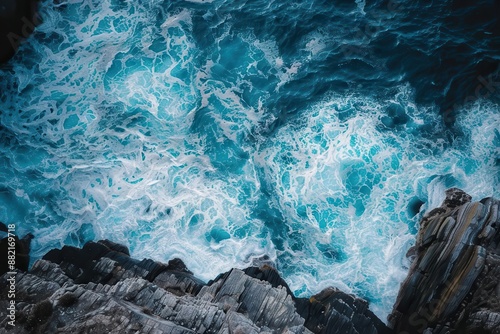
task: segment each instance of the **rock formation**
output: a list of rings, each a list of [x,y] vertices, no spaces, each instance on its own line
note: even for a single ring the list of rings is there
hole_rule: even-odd
[[[389,317],[390,325],[399,333],[500,333],[500,234],[498,230],[500,226],[499,201],[487,197],[479,202],[471,202],[471,197],[459,189],[453,188],[446,191],[446,198],[441,206],[429,212],[422,220],[415,245],[407,254],[413,261],[408,275],[401,287],[393,312]]]
[[[139,261],[131,258],[126,247],[105,240],[87,243],[82,249],[66,246],[61,250],[52,250],[33,265],[30,272],[16,272],[16,326],[13,328],[7,324],[5,311],[8,303],[5,288],[1,291],[0,306],[0,327],[13,333],[230,333],[390,333],[389,329],[369,311],[367,302],[334,289],[327,289],[309,299],[295,299],[288,286],[274,269],[266,265],[242,270],[234,269],[218,277],[207,284],[195,278],[179,258],[164,264],[149,260]],[[0,286],[5,287],[6,274],[1,279]]]
[[[285,282],[274,269],[267,264],[242,270],[234,269],[206,283],[194,277],[181,260],[174,259],[165,264],[146,259],[141,261],[131,258],[127,248],[107,240],[87,243],[82,249],[66,246],[59,250],[51,250],[27,272],[25,266],[0,276],[0,332],[15,333],[282,333],[357,333],[361,334],[380,333],[487,333],[500,334],[500,226],[499,201],[489,198],[471,203],[471,197],[459,189],[449,189],[442,205],[426,214],[422,221],[415,245],[407,254],[412,263],[407,279],[403,282],[393,311],[389,318],[390,330],[368,310],[368,303],[331,287],[308,299],[295,298]],[[16,281],[16,327],[9,326],[7,317],[9,278],[13,276]],[[30,235],[16,242],[29,246]]]
[[[30,245],[33,235],[29,234],[20,239],[18,236],[13,234],[14,231],[9,235],[8,227],[0,221],[0,255],[2,259],[0,263],[0,276],[9,271],[8,258],[9,260],[9,241],[13,241],[13,247],[15,251],[15,257],[14,266],[18,269],[24,271],[28,270],[29,263],[29,259]],[[12,238],[9,240],[9,236]]]

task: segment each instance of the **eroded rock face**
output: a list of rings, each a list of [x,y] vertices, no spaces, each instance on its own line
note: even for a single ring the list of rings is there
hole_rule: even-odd
[[[260,268],[253,267],[242,270],[234,269],[206,284],[194,277],[181,260],[175,259],[166,264],[148,260],[139,261],[130,257],[127,247],[106,241],[89,242],[81,249],[67,246],[60,250],[52,250],[43,259],[36,262],[28,273],[19,271],[16,275],[16,327],[12,328],[7,325],[5,312],[8,302],[4,288],[7,275],[0,277],[0,333],[4,330],[15,333],[211,333],[390,333],[389,329],[369,311],[367,302],[335,289],[327,289],[309,299],[294,299],[288,286],[274,269],[266,265]]]
[[[297,333],[444,333],[500,333],[500,225],[499,200],[488,198],[471,203],[471,197],[459,189],[450,189],[442,206],[427,213],[422,221],[415,246],[407,253],[413,260],[408,277],[403,283],[389,321],[394,330],[388,328],[370,312],[365,301],[331,287],[308,299],[294,297],[286,283],[273,268],[266,264],[241,270],[234,269],[207,283],[195,278],[180,259],[174,259],[165,264],[146,259],[141,261],[131,258],[127,248],[106,240],[88,243],[81,249],[67,246],[60,250],[52,250],[41,260],[37,261],[29,272],[16,271],[16,327],[10,328],[7,321],[7,279],[11,273],[0,276],[0,332],[8,330],[13,333]]]
[[[413,260],[408,276],[401,287],[393,312],[389,317],[390,325],[399,333],[446,333],[455,331],[465,333],[500,333],[500,251],[499,247],[500,235],[498,231],[500,226],[499,201],[491,198],[484,199],[479,202],[471,202],[471,197],[459,189],[453,188],[446,192],[446,199],[440,207],[431,211],[423,218],[414,248],[408,252]]]

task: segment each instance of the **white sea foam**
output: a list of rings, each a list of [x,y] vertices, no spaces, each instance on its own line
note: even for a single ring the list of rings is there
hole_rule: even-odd
[[[45,2],[43,10],[49,14],[39,32],[60,34],[62,43],[32,40],[21,48],[31,48],[41,62],[32,68],[15,62],[11,80],[18,84],[6,100],[0,123],[15,133],[19,143],[2,149],[0,164],[1,203],[16,208],[13,213],[0,209],[0,220],[20,222],[20,231],[34,232],[33,254],[37,258],[53,247],[80,243],[85,240],[106,238],[129,245],[134,257],[150,257],[162,261],[179,256],[197,276],[207,280],[233,267],[245,267],[260,256],[269,255],[297,295],[305,296],[331,285],[370,299],[372,308],[383,320],[390,310],[408,264],[403,256],[413,241],[419,219],[424,211],[440,204],[445,188],[458,185],[478,199],[484,196],[500,196],[495,158],[499,154],[497,106],[480,101],[460,111],[457,125],[467,136],[446,149],[445,140],[422,136],[424,126],[432,128],[435,134],[445,130],[433,106],[415,106],[411,88],[403,85],[397,94],[385,101],[360,95],[342,96],[335,93],[302,111],[299,120],[287,123],[270,137],[259,135],[259,128],[274,121],[277,117],[265,106],[282,87],[301,73],[305,63],[285,59],[274,40],[259,40],[251,33],[232,33],[230,20],[221,19],[215,48],[202,53],[195,40],[190,9],[179,10],[154,25],[162,3],[113,5],[109,0],[92,6],[71,1],[64,16]],[[318,31],[302,43],[310,58],[322,56],[325,42]],[[404,124],[388,125],[385,116],[393,106],[409,117]],[[416,198],[424,203],[417,214],[408,210],[408,203]],[[259,80],[272,78],[270,85],[258,86]]]
[[[398,131],[383,130],[382,119],[387,109],[395,101],[379,102],[358,96],[334,97],[316,106],[308,113],[307,122],[298,126],[291,124],[280,129],[268,146],[258,153],[259,161],[266,172],[266,177],[278,195],[280,209],[289,221],[289,226],[308,226],[304,244],[311,245],[325,238],[338,244],[347,257],[345,262],[328,262],[317,248],[308,246],[307,263],[300,257],[290,256],[288,265],[310,269],[302,271],[300,280],[293,274],[290,279],[291,289],[297,291],[316,292],[326,284],[347,285],[350,291],[376,299],[371,308],[383,319],[391,308],[401,282],[406,275],[404,254],[410,245],[419,215],[413,216],[408,213],[408,204],[415,196],[424,202],[421,212],[439,205],[444,197],[444,189],[457,185],[477,198],[499,193],[495,188],[499,176],[494,164],[499,151],[494,141],[495,131],[499,125],[494,105],[478,102],[468,110],[463,110],[457,124],[472,137],[469,145],[440,149],[432,139],[419,138],[420,132],[410,133],[412,129],[431,121],[439,132],[439,118],[422,121],[431,111],[417,108],[411,103],[411,91],[403,87],[399,96],[401,105],[411,120]],[[356,115],[345,121],[339,120],[339,111],[353,106],[358,105]],[[482,126],[482,122],[489,122],[489,126]],[[429,155],[430,148],[436,151]],[[409,132],[402,136],[401,131]]]

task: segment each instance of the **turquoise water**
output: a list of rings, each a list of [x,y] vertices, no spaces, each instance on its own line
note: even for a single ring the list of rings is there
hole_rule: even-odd
[[[382,32],[405,31],[403,21],[385,8],[376,9],[386,23],[369,41],[350,35],[344,24],[368,19],[369,9],[361,0],[331,7],[325,2],[165,1],[125,2],[105,0],[100,3],[93,1],[70,1],[57,5],[45,1],[41,11],[44,21],[10,64],[0,69],[1,82],[0,147],[0,221],[17,224],[20,234],[33,232],[33,254],[36,259],[52,248],[106,238],[129,246],[134,257],[166,261],[179,256],[198,277],[208,280],[233,267],[247,267],[257,258],[268,254],[297,296],[308,296],[332,285],[370,300],[372,310],[383,319],[390,312],[408,265],[404,255],[413,242],[423,212],[440,204],[446,188],[456,185],[477,198],[500,195],[500,119],[496,99],[475,98],[455,107],[456,118],[451,126],[442,117],[440,104],[421,98],[423,89],[434,95],[438,89],[419,86],[407,69],[391,65],[393,57],[404,58],[397,42],[392,52],[387,40],[382,54],[375,49]],[[366,47],[363,57],[341,51],[345,44]]]

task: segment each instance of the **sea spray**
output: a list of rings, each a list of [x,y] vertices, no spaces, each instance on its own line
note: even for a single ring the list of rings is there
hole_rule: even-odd
[[[416,103],[420,89],[384,67],[391,59],[381,57],[375,70],[370,63],[374,50],[367,53],[367,58],[342,52],[341,43],[352,43],[342,20],[363,19],[367,4],[357,1],[332,13],[327,5],[303,8],[307,3],[287,5],[273,2],[265,6],[209,1],[128,3],[112,1],[72,1],[56,4],[45,2],[41,11],[44,21],[10,64],[0,71],[1,108],[0,121],[0,221],[17,224],[21,234],[33,232],[33,258],[38,258],[52,248],[106,238],[128,245],[136,258],[149,257],[162,261],[179,256],[197,276],[207,280],[230,268],[250,266],[254,259],[268,254],[297,296],[306,296],[332,285],[370,300],[372,310],[383,319],[390,311],[408,264],[404,256],[414,239],[423,212],[440,204],[446,187],[460,187],[477,199],[498,194],[500,143],[498,105],[482,99],[463,105],[454,124],[460,136],[444,123],[437,104]],[[300,13],[316,12],[317,18],[298,29]]]

